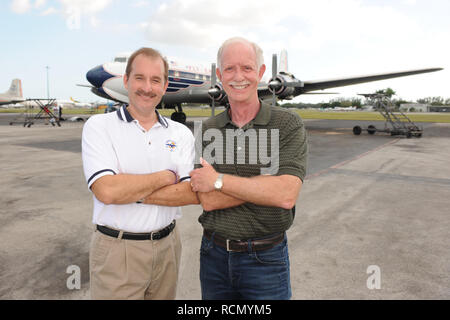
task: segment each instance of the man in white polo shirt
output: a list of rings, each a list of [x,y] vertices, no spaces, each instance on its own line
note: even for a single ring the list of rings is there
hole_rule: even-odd
[[[90,290],[92,299],[175,299],[181,249],[181,244],[175,222],[181,215],[180,208],[173,206],[187,203],[199,203],[194,192],[181,192],[180,198],[169,206],[148,205],[142,200],[157,190],[176,183],[181,189],[190,189],[189,182],[180,182],[180,178],[188,176],[193,167],[194,155],[194,139],[192,133],[186,126],[160,116],[156,109],[168,85],[168,64],[158,51],[148,48],[141,48],[130,56],[124,77],[124,84],[128,91],[129,107],[123,106],[116,112],[92,116],[84,125],[82,139],[82,153],[84,172],[88,185],[94,196],[93,223],[97,226],[91,243],[90,260]]]

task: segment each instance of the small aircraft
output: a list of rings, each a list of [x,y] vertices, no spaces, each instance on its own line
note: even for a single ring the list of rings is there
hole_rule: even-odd
[[[216,81],[215,63],[209,68],[198,66],[181,64],[174,59],[166,58],[169,64],[169,84],[166,92],[157,108],[170,108],[175,110],[170,119],[183,123],[186,121],[186,116],[182,109],[182,103],[190,103],[211,104],[213,116],[216,104],[225,106],[227,102],[227,97],[220,82]],[[260,99],[267,100],[271,99],[274,106],[277,100],[289,100],[301,94],[324,94],[314,91],[344,86],[418,74],[442,70],[442,68],[429,68],[340,78],[322,80],[302,81],[296,79],[294,75],[288,71],[287,51],[283,50],[280,56],[280,67],[277,66],[277,54],[272,55],[272,77],[268,82],[259,82],[258,93]],[[128,57],[131,53],[123,53],[116,56],[113,62],[108,62],[90,69],[85,76],[91,85],[78,85],[89,87],[93,93],[101,97],[123,103],[128,103],[127,91],[124,86],[122,78],[125,72]]]
[[[20,79],[13,79],[10,86],[9,90],[5,92],[0,94],[0,105],[10,104],[14,104],[16,103],[26,101],[23,97],[22,88],[22,84]]]

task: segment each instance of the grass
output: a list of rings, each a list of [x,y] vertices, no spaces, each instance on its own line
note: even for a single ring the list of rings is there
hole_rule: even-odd
[[[359,111],[351,112],[331,112],[329,111],[325,112],[310,110],[294,110],[304,119],[324,119],[347,120],[356,120],[379,121],[385,121],[384,117],[378,112],[363,112]],[[410,120],[414,122],[427,122],[446,123],[450,123],[450,113],[405,113]]]
[[[295,109],[290,109],[297,113],[304,119],[320,119],[343,120],[355,120],[378,121],[384,121],[383,116],[377,112],[365,112],[357,111],[341,112]],[[450,123],[450,113],[405,113],[413,122],[418,122]],[[193,108],[186,107],[182,109],[186,113],[187,117],[209,117],[211,114],[211,108]],[[83,109],[71,109],[65,108],[63,111],[63,115],[79,114],[90,114],[103,113],[105,110],[98,110],[94,111]],[[24,109],[1,109],[0,113],[20,113],[24,112]],[[172,109],[167,109],[158,111],[163,115],[169,117],[175,111]],[[223,108],[219,109],[216,109],[216,114],[222,112]]]

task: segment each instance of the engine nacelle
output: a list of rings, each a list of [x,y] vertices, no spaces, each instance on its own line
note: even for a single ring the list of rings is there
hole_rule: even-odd
[[[269,91],[274,92],[275,90],[275,94],[281,99],[291,96],[294,94],[296,85],[297,86],[301,86],[301,83],[296,79],[292,76],[282,74],[278,74],[275,78],[270,80],[268,85]]]
[[[208,90],[208,95],[213,99],[216,101],[220,101],[224,98],[225,94],[223,87],[220,83],[217,83],[214,87]]]

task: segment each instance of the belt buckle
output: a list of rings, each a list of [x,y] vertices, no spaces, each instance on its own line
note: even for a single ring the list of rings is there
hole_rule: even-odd
[[[226,248],[227,252],[240,252],[238,251],[232,250],[230,247],[230,243],[231,241],[235,241],[235,240],[226,239]],[[236,240],[236,241],[240,241],[241,240]]]
[[[232,251],[229,246],[230,242],[230,239],[226,239],[226,246],[227,252],[228,252]]]

